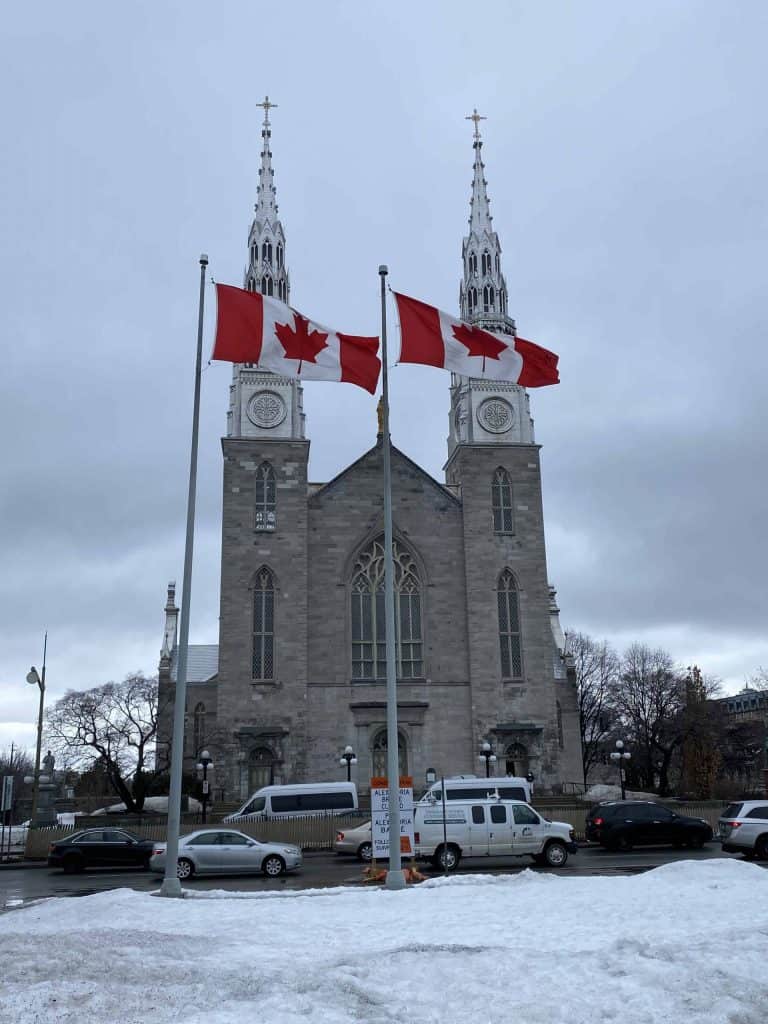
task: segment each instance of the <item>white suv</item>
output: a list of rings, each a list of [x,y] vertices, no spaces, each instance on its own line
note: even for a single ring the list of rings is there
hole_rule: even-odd
[[[726,852],[741,853],[748,858],[756,857],[761,860],[768,860],[768,798],[760,800],[741,801],[730,804],[724,811],[719,820],[718,836],[722,841],[722,849]]]

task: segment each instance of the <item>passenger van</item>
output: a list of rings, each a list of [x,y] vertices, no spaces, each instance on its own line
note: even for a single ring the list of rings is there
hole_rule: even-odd
[[[230,823],[244,820],[253,821],[309,816],[315,814],[341,814],[358,809],[356,784],[348,782],[287,785],[273,785],[262,788],[253,793],[238,811],[224,818],[224,822]]]
[[[419,859],[431,860],[436,867],[452,870],[465,858],[531,857],[536,864],[556,868],[565,866],[569,854],[577,852],[574,829],[569,823],[548,821],[524,801],[510,801],[488,798],[479,798],[468,801],[456,800],[446,802],[444,813],[442,801],[421,801],[414,809],[414,834],[415,856]]]
[[[530,803],[533,795],[532,777],[479,778],[472,776],[454,776],[445,778],[446,792],[445,799],[449,801],[456,800],[472,800],[498,796],[501,800],[518,800]],[[419,802],[424,803],[435,799],[442,802],[442,782],[439,781],[431,785]]]

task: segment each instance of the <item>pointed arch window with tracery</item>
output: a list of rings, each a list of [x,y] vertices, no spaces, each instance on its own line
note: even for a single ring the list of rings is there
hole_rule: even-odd
[[[254,583],[253,614],[253,680],[270,681],[274,679],[274,603],[275,593],[273,576],[269,568],[263,567],[257,572]]]
[[[514,575],[507,568],[499,577],[497,591],[501,667],[502,677],[508,679],[522,679],[522,651],[518,591]]]
[[[500,534],[514,534],[514,517],[512,484],[509,475],[503,468],[499,467],[495,471],[493,476],[491,494],[492,502],[493,532]]]
[[[384,777],[388,776],[388,736],[386,728],[377,732],[373,740],[371,752],[372,776]],[[402,732],[398,730],[398,764],[400,776],[408,776],[408,758],[407,741]]]
[[[274,469],[269,462],[262,462],[256,471],[255,490],[255,530],[263,532],[270,532],[276,529],[276,481]]]
[[[378,538],[356,558],[353,570],[351,593],[352,675],[354,679],[383,679],[386,675],[385,609],[384,604],[384,538]],[[393,546],[395,597],[395,619],[397,676],[402,679],[421,678],[423,674],[423,651],[421,589],[417,566],[409,552],[395,541]]]
[[[193,739],[194,755],[196,758],[203,749],[205,745],[205,736],[206,728],[205,726],[206,712],[205,704],[201,702],[195,706],[193,720]]]

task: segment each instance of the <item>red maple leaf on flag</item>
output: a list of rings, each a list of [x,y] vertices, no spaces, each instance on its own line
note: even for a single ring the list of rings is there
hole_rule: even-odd
[[[316,364],[316,357],[321,350],[327,346],[327,334],[314,330],[308,331],[309,321],[304,317],[294,311],[295,328],[291,328],[290,324],[275,324],[275,332],[284,350],[286,359],[298,359],[299,363],[297,372],[300,373],[303,360]]]
[[[468,349],[468,356],[483,356],[483,373],[485,370],[485,359],[490,358],[498,360],[499,354],[509,347],[503,343],[499,341],[486,331],[462,323],[456,326],[452,326],[452,331],[455,338]]]

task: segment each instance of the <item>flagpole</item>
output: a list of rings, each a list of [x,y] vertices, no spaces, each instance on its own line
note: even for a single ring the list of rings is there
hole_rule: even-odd
[[[389,269],[383,264],[379,268],[381,287],[382,385],[382,407],[383,413],[382,438],[384,487],[384,561],[385,623],[386,657],[387,733],[387,761],[389,817],[389,869],[386,879],[386,889],[401,890],[406,884],[402,869],[400,845],[399,774],[395,623],[393,543],[390,443],[386,319],[386,277]]]
[[[199,259],[200,269],[199,308],[190,463],[185,550],[176,681],[174,699],[174,711],[171,756],[170,786],[168,804],[165,871],[160,894],[167,897],[182,897],[182,889],[177,874],[177,865],[181,807],[187,674],[191,579],[193,554],[200,399],[205,278],[208,256],[202,253]]]

